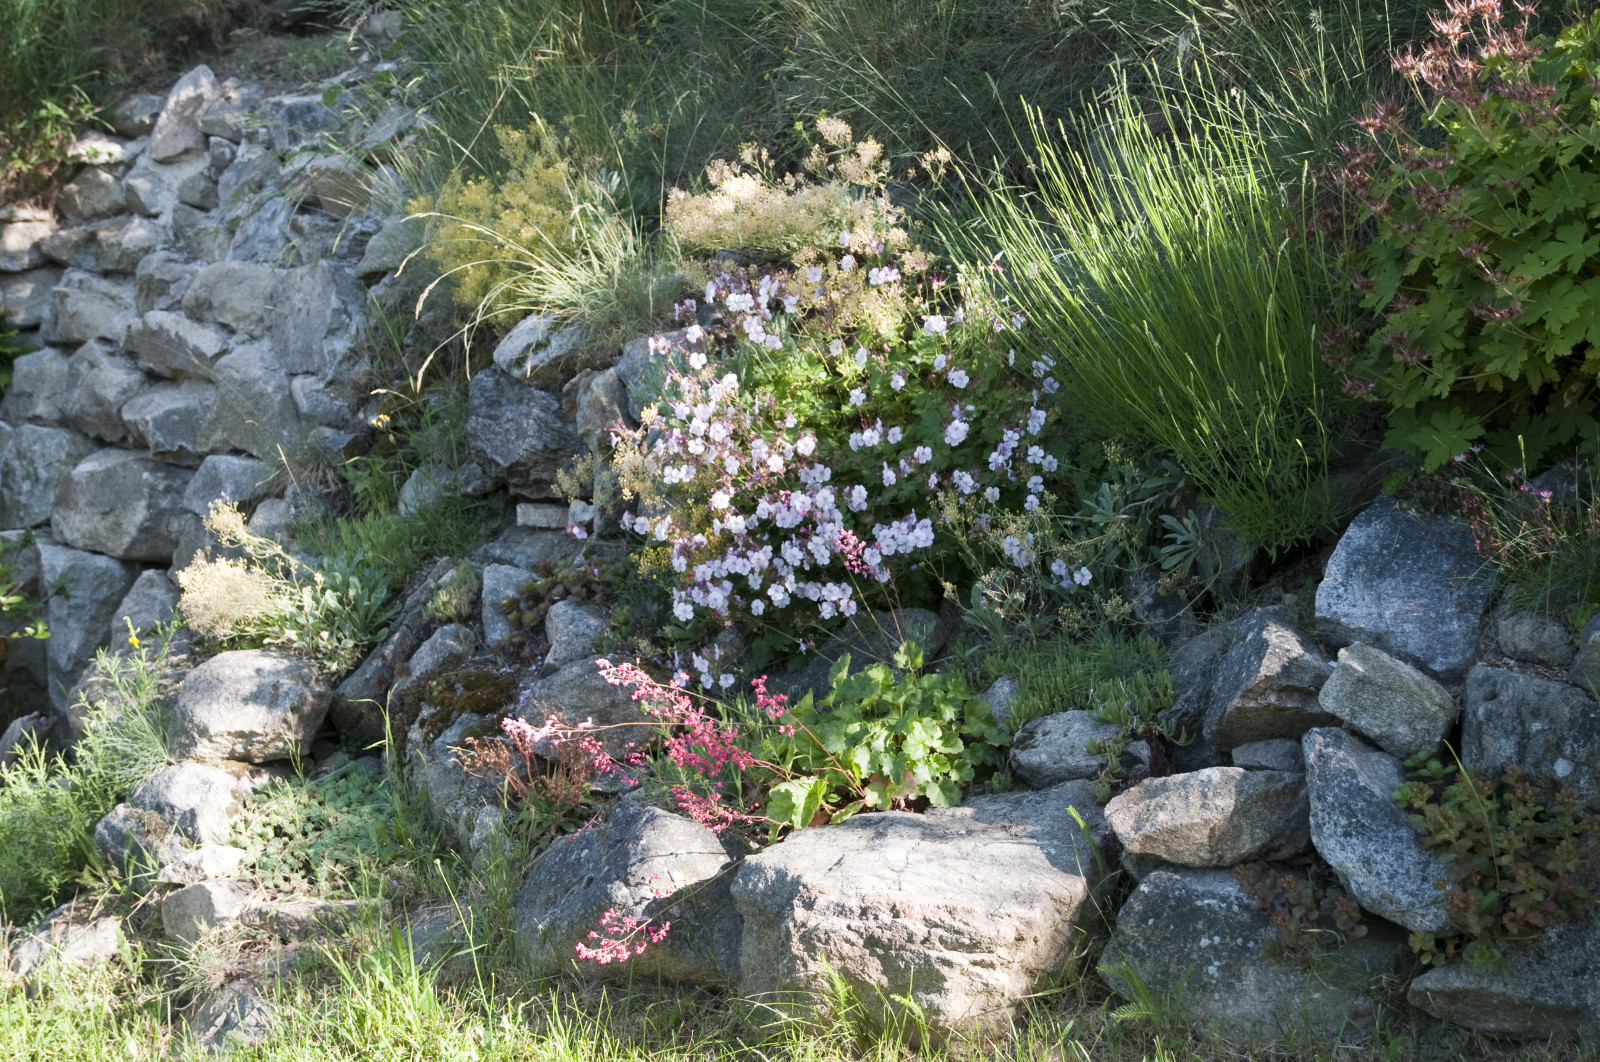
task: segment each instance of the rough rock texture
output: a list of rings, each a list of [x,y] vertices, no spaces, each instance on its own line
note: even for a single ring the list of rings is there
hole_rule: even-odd
[[[1575,652],[1569,631],[1561,622],[1533,612],[1516,612],[1498,617],[1495,626],[1496,643],[1503,654],[1511,659],[1550,668],[1566,668],[1572,661]]]
[[[1075,808],[1095,833],[1104,827],[1095,800],[1083,783],[1067,783],[1043,792],[977,798],[960,807],[921,815],[899,812],[858,816],[840,825],[806,829],[743,861],[731,888],[744,920],[740,991],[777,1006],[804,1010],[818,1003],[831,971],[851,987],[871,1018],[881,1022],[894,994],[910,996],[935,1031],[998,1031],[1007,1027],[1012,1010],[1040,979],[1055,974],[1081,944],[1080,935],[1093,919],[1098,854],[1066,809]]]
[[[266,328],[266,311],[275,280],[273,270],[264,266],[228,261],[208,264],[195,275],[183,296],[182,305],[185,313],[199,321],[220,324],[251,336],[263,335]]]
[[[1233,765],[1244,769],[1303,773],[1305,769],[1302,746],[1300,741],[1278,738],[1244,744],[1234,747],[1230,753]]]
[[[10,970],[17,976],[26,977],[45,961],[52,958],[66,966],[85,966],[112,960],[120,954],[122,943],[121,919],[114,917],[92,918],[84,905],[68,904],[55,910],[10,950]]]
[[[169,745],[174,755],[204,759],[234,759],[259,764],[306,753],[327,712],[332,692],[324,685],[309,661],[295,654],[273,650],[238,650],[223,652],[199,665],[185,677],[177,698],[169,730]]]
[[[137,637],[153,631],[158,625],[170,622],[176,614],[181,591],[167,571],[159,569],[149,569],[140,573],[113,614],[108,637],[111,645],[125,645],[131,631]]]
[[[216,440],[216,449],[235,448],[266,460],[277,460],[280,447],[287,453],[301,452],[310,427],[301,416],[292,396],[288,377],[270,347],[264,343],[253,343],[238,347],[218,360],[212,371],[218,390],[216,412],[221,437]]]
[[[705,334],[698,325],[687,328],[631,340],[623,345],[621,356],[615,367],[628,392],[630,416],[637,420],[645,406],[654,403],[659,396],[669,366],[688,372],[687,359],[692,352],[705,350]]]
[[[196,843],[220,843],[228,838],[232,819],[239,811],[239,784],[233,775],[219,768],[204,764],[186,762],[164,768],[140,785],[128,799],[129,806],[159,815],[177,831]]]
[[[116,341],[133,314],[133,282],[117,281],[74,269],[66,271],[60,284],[51,291],[48,315],[41,329],[42,338],[51,343],[74,345],[101,338]]]
[[[1007,675],[996,679],[988,689],[978,694],[978,699],[983,700],[989,707],[998,725],[1009,732],[1012,718],[1012,706],[1019,687],[1015,679]]]
[[[574,456],[584,451],[584,443],[555,396],[513,379],[496,370],[485,369],[474,376],[469,385],[468,442],[470,457],[490,474],[505,481],[515,493],[530,497],[547,497],[553,495],[553,482],[559,470],[569,465]]]
[[[62,591],[51,595],[45,615],[52,635],[45,642],[48,665],[48,683],[51,699],[58,710],[66,709],[66,692],[106,638],[112,616],[136,578],[137,566],[113,558],[42,541],[38,544],[42,586],[60,586]]]
[[[31,421],[48,422],[59,420],[62,415],[59,404],[69,380],[67,359],[61,352],[52,348],[45,348],[17,357],[12,363],[12,380],[0,402],[0,419],[14,426],[21,426]],[[0,287],[0,313],[7,313],[3,289]]]
[[[511,377],[541,388],[558,388],[585,369],[594,369],[607,360],[604,354],[590,345],[588,331],[579,324],[556,328],[551,315],[533,315],[520,321],[496,347],[492,358],[500,371]]]
[[[87,343],[68,359],[68,382],[59,402],[62,414],[68,425],[84,433],[111,443],[121,443],[127,441],[127,430],[120,417],[121,406],[147,384],[146,378],[129,359],[117,355],[99,343]]]
[[[251,885],[237,880],[223,879],[204,881],[180,888],[164,897],[161,903],[161,913],[163,928],[167,936],[191,945],[207,930],[237,921],[253,889]]]
[[[1150,993],[1179,1007],[1184,1015],[1234,1042],[1310,1036],[1323,1041],[1358,1037],[1375,1022],[1377,978],[1398,973],[1407,950],[1403,935],[1379,926],[1310,966],[1270,957],[1278,933],[1233,875],[1225,870],[1157,869],[1147,874],[1123,906],[1098,968],[1109,986],[1128,999],[1140,999],[1128,977],[1130,970]]]
[[[266,924],[279,937],[288,941],[310,940],[329,934],[342,934],[365,921],[376,921],[383,910],[383,901],[375,899],[326,900],[304,899],[289,899],[247,907],[240,918],[248,924]]]
[[[154,161],[163,162],[205,146],[206,138],[199,128],[199,115],[206,106],[221,95],[220,86],[209,67],[201,64],[185,74],[168,93],[163,108],[152,129],[149,154]]]
[[[41,712],[21,716],[11,721],[0,734],[0,766],[9,765],[32,744],[45,742],[54,728],[56,720]]]
[[[742,921],[729,895],[729,856],[712,830],[689,819],[626,798],[617,804],[605,825],[560,838],[530,867],[514,903],[513,919],[522,956],[537,967],[554,970],[569,968],[589,977],[643,978],[717,985],[737,984]],[[672,923],[666,938],[625,963],[604,964],[576,958],[576,945],[596,946],[589,936],[609,910],[654,925]]]
[[[1330,673],[1331,667],[1314,642],[1295,629],[1289,616],[1281,607],[1257,608],[1237,622],[1229,650],[1218,663],[1212,685],[1211,702],[1204,721],[1204,738],[1218,749],[1226,751],[1241,744],[1275,738],[1297,738],[1312,727],[1325,725],[1333,720],[1318,707],[1317,695]]]
[[[1401,758],[1435,748],[1454,721],[1457,707],[1449,693],[1436,681],[1415,668],[1374,647],[1358,644],[1339,650],[1337,668],[1319,693],[1319,704],[1326,711],[1391,754]]]
[[[499,786],[481,776],[469,773],[461,763],[459,751],[469,739],[499,739],[495,719],[468,713],[455,720],[429,742],[425,739],[430,718],[424,714],[411,728],[407,742],[407,773],[413,789],[425,798],[430,815],[452,844],[481,870],[510,850],[503,822]]]
[[[590,718],[598,726],[640,722],[646,718],[632,699],[632,692],[629,688],[609,685],[601,676],[596,665],[597,656],[581,659],[532,684],[527,690],[524,703],[537,704],[540,717],[547,711],[560,715],[571,724]],[[606,731],[599,739],[613,755],[620,754],[622,746],[638,739],[639,733],[625,729]]]
[[[126,210],[121,182],[112,174],[100,167],[90,166],[83,169],[60,190],[57,206],[64,217],[77,221],[90,221],[112,216]]]
[[[554,604],[549,610],[545,619],[546,636],[551,646],[543,661],[543,667],[558,669],[586,658],[593,659],[595,642],[604,629],[607,614],[601,608],[564,599]]]
[[[198,1046],[210,1052],[219,1052],[234,1046],[258,1044],[265,1040],[271,1031],[274,1011],[269,999],[255,986],[244,980],[235,980],[227,983],[214,995],[203,1002],[188,1023],[188,1031]]]
[[[1404,509],[1392,499],[1383,498],[1354,519],[1334,551],[1316,595],[1316,616],[1324,637],[1335,645],[1365,642],[1418,665],[1448,681],[1460,678],[1474,661],[1482,618],[1492,587],[1465,524],[1448,517],[1423,515]]]
[[[1405,780],[1401,762],[1340,728],[1319,728],[1308,732],[1303,739],[1310,799],[1311,837],[1316,849],[1362,908],[1412,930],[1439,932],[1447,926],[1448,869],[1441,859],[1423,849],[1405,814],[1395,803],[1391,794]]]
[[[132,444],[149,451],[151,458],[195,468],[202,462],[213,436],[216,393],[215,385],[202,380],[186,379],[181,381],[156,383],[123,405],[121,413]]]
[[[1576,1033],[1589,1042],[1600,1038],[1600,920],[1591,917],[1579,923],[1553,926],[1527,946],[1504,949],[1505,967],[1480,969],[1462,961],[1426,971],[1412,981],[1406,997],[1411,1004],[1437,1017],[1489,1036],[1542,1039]]]
[[[575,421],[578,432],[591,452],[602,455],[612,452],[611,432],[618,427],[632,427],[637,424],[628,414],[628,392],[616,370],[612,367],[593,375],[579,388]]]
[[[1284,859],[1303,851],[1310,844],[1306,780],[1303,774],[1218,766],[1198,772],[1145,779],[1114,797],[1105,808],[1106,820],[1128,852],[1190,867],[1228,867],[1261,859]]]
[[[367,294],[346,267],[324,260],[308,266],[279,272],[266,307],[266,323],[283,369],[292,374],[307,373],[323,375],[347,369],[354,346],[364,328],[362,313]]]
[[[11,328],[36,328],[44,323],[51,302],[51,292],[62,280],[62,271],[51,266],[18,274],[0,274],[0,312],[4,313]],[[17,383],[14,375],[13,386]]]
[[[484,568],[482,578],[482,597],[481,616],[485,643],[492,647],[503,644],[512,635],[512,625],[505,611],[505,603],[509,600],[518,597],[522,586],[534,577],[527,570],[507,565],[492,564]]]
[[[172,311],[151,309],[130,327],[124,339],[124,347],[137,355],[140,368],[164,377],[190,376],[209,380],[214,378],[216,362],[227,352],[230,341],[226,333],[214,326],[197,322]]]
[[[156,879],[163,883],[179,885],[191,885],[207,880],[232,877],[250,854],[243,849],[219,844],[206,844],[182,854],[161,869]]]
[[[1534,781],[1554,783],[1575,790],[1586,804],[1600,803],[1600,706],[1581,689],[1567,684],[1479,664],[1467,677],[1462,724],[1461,761],[1468,769],[1492,773],[1515,766]]]
[[[1600,696],[1600,616],[1596,616],[1585,625],[1578,637],[1578,652],[1569,670],[1569,681],[1594,696]]]
[[[78,464],[97,449],[95,442],[71,429],[24,424],[0,443],[0,528],[32,528],[48,521],[61,484]]]
[[[170,557],[177,544],[171,524],[173,516],[181,510],[182,498],[192,472],[123,450],[105,449],[83,459],[62,481],[51,519],[52,534],[59,540],[80,549],[91,550],[126,560],[163,561]]]
[[[214,501],[230,501],[248,509],[270,490],[273,469],[265,462],[251,458],[229,455],[213,455],[205,458],[187,485],[182,504],[186,511],[204,517]]]
[[[475,639],[470,628],[457,624],[448,624],[437,629],[422,642],[411,656],[408,665],[408,673],[393,686],[393,699],[402,700],[407,693],[424,691],[435,678],[464,661],[474,646]]]
[[[1090,779],[1099,775],[1107,765],[1105,756],[1088,748],[1092,744],[1117,737],[1121,729],[1113,724],[1096,722],[1087,711],[1075,710],[1051,714],[1032,720],[1019,729],[1013,740],[1009,757],[1010,770],[1035,789],[1047,788],[1065,781]]]

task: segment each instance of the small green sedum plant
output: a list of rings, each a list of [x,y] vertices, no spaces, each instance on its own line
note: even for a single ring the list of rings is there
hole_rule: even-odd
[[[1449,932],[1411,934],[1411,943],[1427,964],[1444,964],[1460,957],[1478,967],[1490,967],[1501,961],[1504,948],[1531,941],[1548,928],[1577,919],[1591,904],[1595,857],[1600,846],[1600,817],[1584,809],[1573,791],[1550,792],[1511,768],[1494,779],[1420,753],[1406,761],[1408,779],[1393,795],[1421,836],[1422,845],[1442,858],[1450,869]]]
[[[1354,284],[1378,325],[1360,345],[1343,355],[1353,388],[1371,392],[1390,406],[1390,443],[1423,453],[1431,469],[1485,440],[1512,464],[1521,435],[1532,459],[1600,442],[1594,381],[1600,372],[1600,211],[1600,13],[1569,27],[1555,39],[1528,37],[1532,7],[1510,17],[1495,0],[1448,3],[1435,40],[1420,51],[1398,55],[1394,64],[1423,94],[1422,120],[1413,122],[1398,105],[1381,105],[1360,122],[1373,142],[1348,148],[1340,177],[1377,228],[1371,243],[1358,256]]]

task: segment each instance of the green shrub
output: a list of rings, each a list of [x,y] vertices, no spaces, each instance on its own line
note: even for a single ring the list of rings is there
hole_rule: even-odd
[[[0,767],[0,875],[0,915],[13,922],[25,923],[62,898],[95,854],[93,831],[98,821],[143,780],[167,764],[166,729],[160,679],[166,663],[168,636],[164,633],[150,643],[116,655],[102,650],[89,668],[97,677],[79,706],[85,731],[69,759],[35,744],[25,747],[14,762]]]
[[[1406,760],[1408,781],[1395,789],[1394,799],[1407,813],[1424,847],[1443,859],[1450,872],[1449,930],[1443,933],[1413,932],[1410,941],[1426,963],[1443,964],[1460,957],[1481,968],[1491,968],[1503,959],[1502,949],[1531,939],[1544,930],[1580,917],[1591,905],[1596,853],[1600,850],[1600,817],[1586,810],[1572,790],[1548,791],[1511,768],[1494,778],[1461,769],[1458,760],[1446,764],[1423,753]]]
[[[1600,232],[1594,221],[1600,202],[1596,77],[1600,74],[1600,14],[1566,28],[1555,40],[1527,37],[1527,18],[1503,15],[1497,5],[1493,14],[1451,15],[1428,48],[1395,61],[1426,96],[1421,121],[1409,121],[1398,106],[1381,106],[1362,121],[1375,143],[1350,150],[1341,178],[1375,221],[1376,235],[1358,259],[1361,305],[1379,319],[1350,369],[1352,386],[1375,392],[1391,409],[1390,443],[1422,452],[1431,469],[1485,440],[1510,464],[1523,447],[1534,462],[1560,447],[1567,452],[1600,444],[1595,385],[1600,359]]]
[[[1304,210],[1305,181],[1278,182],[1255,128],[1218,124],[1183,141],[1159,138],[1126,86],[1075,133],[1089,146],[1074,148],[1033,113],[1031,146],[1038,171],[1038,192],[1025,195],[1004,187],[978,193],[981,233],[993,246],[992,261],[970,260],[966,268],[1025,313],[1034,327],[1018,335],[1033,360],[1063,363],[1066,405],[1111,438],[1132,434],[1166,450],[1251,544],[1277,550],[1310,537],[1331,521],[1326,479],[1334,415],[1316,343],[1321,265],[1317,243],[1289,236]],[[1169,126],[1181,120],[1169,106],[1160,113]]]
[[[837,660],[829,674],[831,692],[817,703],[810,693],[779,715],[778,734],[762,757],[785,768],[790,777],[770,789],[766,811],[774,839],[782,828],[804,829],[822,815],[836,823],[862,810],[888,810],[921,801],[944,808],[960,803],[963,785],[973,780],[977,768],[999,769],[1010,738],[996,724],[987,703],[974,696],[961,676],[922,672],[923,651],[908,642],[895,653],[894,667],[879,662],[851,675],[849,654]]]

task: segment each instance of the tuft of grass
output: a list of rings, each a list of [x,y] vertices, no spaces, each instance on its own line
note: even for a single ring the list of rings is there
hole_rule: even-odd
[[[991,643],[968,655],[976,671],[974,687],[983,689],[1004,675],[1016,681],[1016,691],[1011,702],[1011,728],[1013,732],[1034,718],[1070,710],[1087,710],[1117,715],[1117,722],[1132,700],[1147,697],[1151,684],[1149,676],[1165,676],[1165,652],[1159,642],[1143,636],[1124,638],[1103,629],[1083,643],[1060,640],[1029,644]],[[1137,704],[1135,715],[1151,715],[1168,705]]]
[[[1326,479],[1338,411],[1316,343],[1325,273],[1318,241],[1294,235],[1307,211],[1308,180],[1281,183],[1255,126],[1218,123],[1185,139],[1159,136],[1126,85],[1110,102],[1093,110],[1073,135],[1032,113],[1029,144],[1038,172],[1034,191],[998,186],[977,190],[978,231],[993,252],[987,261],[969,258],[965,269],[1025,313],[1033,325],[1018,335],[1030,358],[1061,365],[1068,408],[1078,412],[1108,438],[1135,435],[1170,453],[1251,544],[1275,551],[1311,537],[1332,522]],[[1171,126],[1178,115],[1165,105],[1158,113]]]
[[[167,764],[166,728],[161,685],[171,630],[125,653],[99,652],[89,671],[97,677],[78,707],[85,713],[85,732],[69,759],[31,742],[13,763],[0,767],[0,905],[0,916],[21,923],[32,919],[62,898],[95,855],[93,832],[96,823],[143,780]]]

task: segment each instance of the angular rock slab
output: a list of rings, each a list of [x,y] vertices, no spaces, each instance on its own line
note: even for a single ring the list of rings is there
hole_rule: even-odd
[[[1020,728],[1014,737],[1009,756],[1009,769],[1031,787],[1043,789],[1066,781],[1096,778],[1106,767],[1106,757],[1102,753],[1090,750],[1090,745],[1116,738],[1122,731],[1117,725],[1096,721],[1088,711],[1075,710],[1056,713],[1031,720]]]
[[[1402,759],[1435,748],[1454,721],[1457,710],[1453,698],[1439,683],[1415,668],[1374,647],[1358,644],[1339,650],[1337,667],[1318,695],[1321,707],[1388,752]]]
[[[1414,931],[1439,932],[1448,927],[1449,869],[1439,857],[1423,849],[1404,811],[1395,803],[1392,793],[1405,780],[1401,762],[1340,728],[1320,728],[1309,731],[1303,739],[1310,804],[1311,838],[1316,850],[1337,874],[1342,884],[1362,908]]]
[[[61,485],[76,466],[98,448],[94,442],[78,432],[65,428],[23,424],[0,446],[0,528],[33,528],[48,521]]]
[[[1419,514],[1405,509],[1392,499],[1383,498],[1359,515],[1350,525],[1331,556],[1316,595],[1316,616],[1323,636],[1335,645],[1365,642],[1407,660],[1448,681],[1461,678],[1474,661],[1483,616],[1493,585],[1465,524],[1452,518]]]
[[[239,790],[234,778],[219,768],[188,762],[167,767],[142,783],[124,804],[119,804],[97,824],[94,836],[97,847],[139,889],[147,888],[152,880],[172,880],[165,872],[188,855],[190,842],[213,847],[229,837],[232,822],[240,810]]]
[[[1098,968],[1106,983],[1125,998],[1138,1001],[1129,973],[1160,1000],[1181,1010],[1184,1016],[1231,1040],[1264,1040],[1309,1035],[1321,1040],[1347,1038],[1375,1024],[1377,978],[1398,972],[1408,948],[1402,935],[1373,925],[1367,935],[1325,955],[1311,966],[1270,957],[1278,942],[1277,930],[1254,905],[1254,898],[1228,871],[1172,868],[1148,872],[1119,912],[1116,927]]]
[[[533,578],[532,572],[508,565],[492,564],[484,567],[482,579],[481,617],[485,643],[492,647],[504,644],[512,635],[512,624],[505,610],[506,602],[518,597],[522,586]]]
[[[598,739],[614,757],[622,755],[626,745],[640,740],[646,730],[622,725],[644,722],[645,717],[632,697],[632,688],[608,684],[597,669],[598,656],[579,660],[534,683],[527,691],[522,703],[533,707],[529,714],[540,716],[549,711],[558,714],[571,724],[588,719],[602,727],[620,726],[622,728],[603,731]]]
[[[1006,1029],[1015,1008],[1042,980],[1056,974],[1081,945],[1081,934],[1097,916],[1094,898],[1099,881],[1099,852],[1067,811],[1074,807],[1094,834],[1104,827],[1089,787],[1073,781],[1040,793],[980,797],[961,807],[922,815],[900,812],[860,815],[842,824],[805,829],[743,861],[731,888],[743,918],[740,991],[772,1005],[803,1012],[825,1004],[831,975],[842,977],[875,1022],[884,1022],[892,995],[909,995],[937,1033],[987,1033]]]
[[[732,985],[738,981],[742,921],[729,895],[729,855],[714,832],[692,820],[635,800],[620,800],[604,825],[560,838],[530,868],[517,895],[513,915],[520,951],[534,966],[553,970],[574,969],[583,976],[598,978],[645,978],[713,985]],[[608,911],[654,926],[670,923],[665,938],[624,961],[604,964],[577,956],[577,945],[596,946],[591,931],[607,936],[600,923]]]
[[[46,616],[51,635],[45,642],[51,701],[59,711],[67,708],[67,691],[107,637],[111,617],[137,577],[138,566],[109,557],[42,541],[38,545],[42,585],[61,589],[50,596]]]
[[[167,936],[187,944],[193,944],[206,930],[238,921],[253,890],[251,885],[235,879],[205,880],[179,889],[162,898],[161,909],[163,928]]]
[[[1479,968],[1463,961],[1435,968],[1412,980],[1407,993],[1408,1002],[1436,1017],[1490,1036],[1540,1039],[1576,1033],[1590,1043],[1600,1038],[1600,923],[1592,915],[1581,923],[1552,926],[1527,946],[1503,949],[1504,968]]]
[[[116,958],[120,954],[123,940],[121,919],[109,916],[93,919],[84,917],[83,905],[69,903],[52,912],[10,951],[9,962],[11,972],[24,978],[46,960],[53,957],[65,966],[86,966]]]
[[[1528,779],[1572,789],[1590,807],[1600,803],[1600,706],[1580,689],[1564,683],[1479,664],[1468,675],[1463,707],[1461,761],[1468,769],[1493,775],[1511,767],[1519,768]]]
[[[1317,696],[1332,668],[1314,642],[1293,627],[1287,614],[1279,607],[1256,608],[1238,621],[1230,647],[1217,665],[1203,729],[1204,738],[1222,752],[1242,744],[1276,738],[1298,738],[1312,727],[1326,725],[1334,720],[1319,708]]]
[[[468,442],[470,457],[490,474],[504,480],[514,492],[526,496],[548,496],[558,472],[586,449],[574,423],[563,411],[556,397],[506,376],[498,370],[485,369],[474,376],[469,385]]]
[[[67,544],[126,560],[163,561],[170,557],[177,544],[172,527],[172,518],[181,511],[183,493],[193,473],[125,450],[105,449],[84,458],[62,481],[51,518],[52,535]]]
[[[1306,781],[1303,774],[1218,766],[1197,772],[1146,779],[1117,795],[1105,806],[1106,819],[1127,852],[1189,867],[1227,867],[1262,859],[1284,859],[1303,851],[1310,843]]]
[[[206,138],[199,128],[198,118],[202,110],[221,95],[221,89],[209,66],[200,65],[186,73],[169,92],[161,112],[154,124],[149,150],[150,157],[157,162],[162,162],[205,146]]]
[[[604,630],[607,615],[601,608],[564,599],[552,605],[545,616],[545,628],[550,647],[543,662],[545,668],[560,668],[574,662],[594,657],[596,641]]]
[[[510,850],[501,803],[501,787],[492,780],[468,771],[460,753],[470,739],[497,740],[500,732],[494,719],[469,713],[459,717],[430,741],[426,741],[429,716],[421,716],[407,735],[407,774],[413,790],[425,799],[429,815],[448,840],[482,872]]]
[[[174,755],[202,759],[231,759],[260,764],[306,753],[326,714],[332,694],[308,659],[279,650],[237,650],[221,653],[200,665],[186,676],[178,694],[169,729],[169,747]]]

